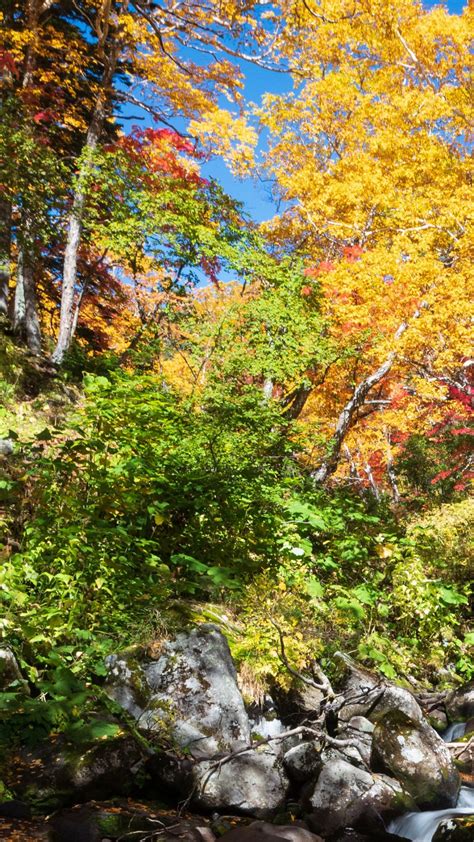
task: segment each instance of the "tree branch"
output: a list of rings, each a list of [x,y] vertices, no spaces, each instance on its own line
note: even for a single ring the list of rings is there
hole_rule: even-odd
[[[396,352],[392,351],[384,362],[371,374],[356,386],[351,397],[342,410],[338,418],[335,431],[330,444],[329,454],[319,467],[312,474],[314,481],[320,483],[326,481],[328,477],[334,473],[338,467],[341,450],[346,434],[353,425],[357,412],[363,405],[367,396],[372,389],[385,378],[390,371],[396,359]],[[409,322],[404,321],[399,325],[393,339],[397,342],[409,327]],[[415,312],[412,318],[415,319],[419,317],[422,309],[428,305],[423,304]]]

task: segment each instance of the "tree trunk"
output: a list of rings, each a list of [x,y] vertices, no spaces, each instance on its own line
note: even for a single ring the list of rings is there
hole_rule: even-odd
[[[337,470],[339,462],[341,450],[347,433],[354,423],[357,410],[362,407],[368,394],[372,388],[382,381],[390,371],[396,358],[396,352],[392,351],[379,368],[359,384],[355,388],[352,396],[341,412],[337,420],[335,432],[329,445],[329,453],[318,469],[312,473],[313,480],[317,483],[322,483]],[[399,325],[393,339],[397,342],[409,327],[409,322],[405,321]],[[423,302],[413,315],[413,319],[418,319],[422,311],[427,305]]]
[[[386,376],[392,367],[395,359],[395,355],[393,351],[387,359],[379,368],[356,387],[351,398],[345,406],[339,416],[334,435],[330,443],[329,455],[312,475],[315,482],[322,483],[337,470],[342,446],[346,435],[353,423],[355,413],[363,404],[370,390]]]
[[[10,201],[0,197],[0,324],[7,324],[9,320],[9,292],[10,270],[11,246],[11,205]]]
[[[99,34],[98,53],[102,56],[105,66],[101,81],[101,87],[87,135],[82,154],[82,164],[78,177],[69,218],[64,261],[59,333],[51,361],[60,366],[71,343],[77,323],[75,315],[75,291],[77,279],[77,264],[82,232],[85,202],[87,197],[87,182],[92,170],[94,154],[102,132],[107,114],[107,109],[110,99],[111,88],[119,54],[119,43],[115,36],[109,37],[109,20],[111,1],[103,3],[103,20],[96,25]],[[122,11],[126,10],[129,0],[123,0]],[[108,42],[109,46],[108,55],[105,55],[105,48]]]
[[[30,258],[29,248],[20,247],[18,258],[17,281],[14,299],[13,328],[15,333],[21,340],[25,341],[30,352],[36,355],[41,354],[41,331],[37,308],[36,287],[34,275],[34,266]]]
[[[284,408],[282,414],[287,420],[295,420],[299,418],[313,389],[313,385],[309,386],[302,385],[297,387],[284,399],[283,404]]]
[[[20,247],[18,255],[17,275],[17,279],[14,298],[13,327],[15,334],[22,339],[26,339],[25,307],[24,280],[23,272],[24,258],[23,248]]]
[[[35,277],[35,242],[33,221],[27,212],[23,214],[23,223],[22,238],[18,244],[18,263],[17,286],[15,296],[14,329],[26,342],[28,349],[34,354],[41,354],[41,331],[38,313]]]
[[[41,353],[41,331],[37,308],[36,287],[34,275],[34,268],[30,258],[31,252],[24,256],[23,271],[23,283],[25,314],[25,324],[26,340],[27,346],[31,353],[38,355]]]
[[[392,498],[394,503],[397,504],[400,502],[400,494],[397,481],[396,473],[394,467],[390,436],[389,432],[386,429],[385,436],[387,443],[387,474],[392,491]]]

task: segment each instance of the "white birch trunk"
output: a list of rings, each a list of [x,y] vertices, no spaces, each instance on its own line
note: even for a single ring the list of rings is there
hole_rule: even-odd
[[[11,206],[10,202],[0,198],[0,323],[8,323],[9,319],[9,292],[10,270],[11,246]]]
[[[78,255],[81,239],[88,178],[92,170],[94,154],[99,142],[103,129],[107,113],[107,106],[110,100],[111,88],[119,54],[120,44],[114,35],[110,35],[109,22],[112,6],[111,0],[106,0],[103,6],[103,20],[97,22],[97,30],[99,34],[98,52],[103,56],[105,66],[101,82],[101,88],[88,131],[83,151],[81,168],[78,177],[68,223],[67,238],[64,258],[63,279],[59,331],[56,346],[50,360],[57,365],[61,364],[73,338],[77,323],[75,303],[75,292],[77,280],[77,269]],[[128,0],[123,0],[121,11],[126,12]],[[107,56],[105,49],[108,44]]]

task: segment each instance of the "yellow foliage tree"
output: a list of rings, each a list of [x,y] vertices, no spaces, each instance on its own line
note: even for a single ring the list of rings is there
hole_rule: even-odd
[[[258,113],[271,138],[265,164],[287,206],[284,212],[265,226],[270,238],[298,249],[307,261],[308,284],[321,289],[323,313],[328,317],[331,335],[341,349],[340,362],[335,362],[325,386],[314,391],[306,402],[303,417],[307,425],[325,431],[328,444],[320,454],[315,477],[324,480],[344,464],[356,471],[367,469],[372,452],[382,451],[389,463],[393,456],[392,432],[425,430],[444,414],[449,396],[464,394],[459,410],[466,413],[471,393],[468,374],[469,304],[473,293],[472,252],[473,200],[471,162],[473,103],[469,81],[472,62],[470,47],[474,17],[472,6],[459,15],[451,15],[442,7],[426,10],[419,2],[367,0],[305,0],[285,5],[286,23],[279,45],[294,75],[294,91],[284,96],[267,95]]]

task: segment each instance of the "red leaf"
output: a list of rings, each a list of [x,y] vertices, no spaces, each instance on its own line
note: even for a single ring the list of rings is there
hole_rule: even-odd
[[[329,272],[334,270],[335,266],[333,262],[328,260],[329,261],[322,261],[319,265],[317,269],[317,274],[321,274],[325,272]]]
[[[16,66],[15,61],[13,57],[8,51],[0,50],[0,71],[5,70],[9,71],[13,75],[18,79],[19,77],[19,72]]]
[[[344,257],[346,258],[348,262],[355,262],[359,260],[364,250],[358,244],[353,246],[348,246],[344,247],[343,252]]]

